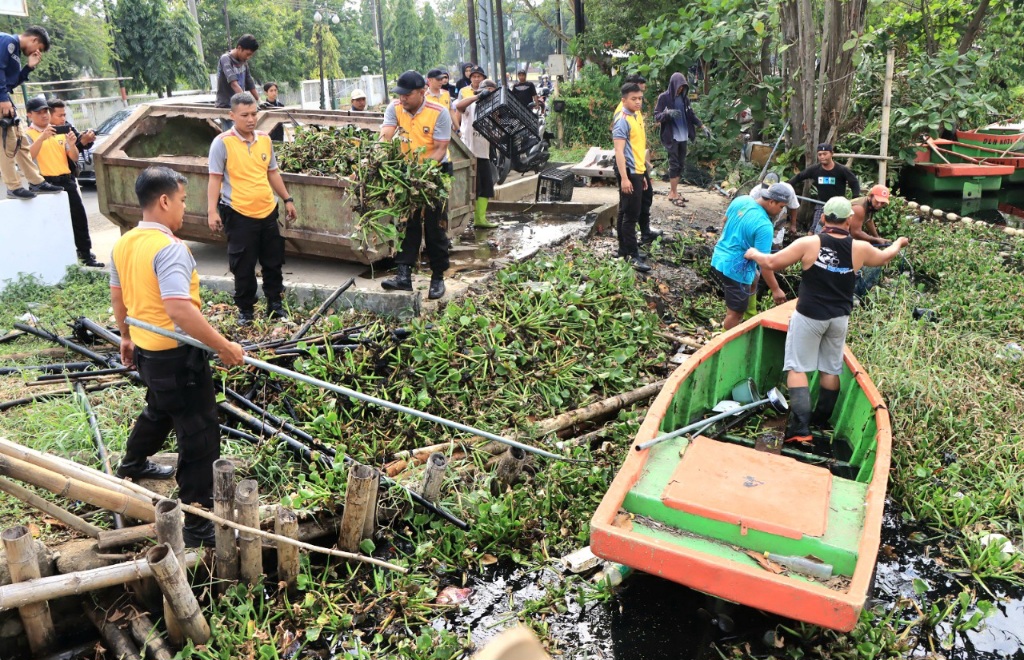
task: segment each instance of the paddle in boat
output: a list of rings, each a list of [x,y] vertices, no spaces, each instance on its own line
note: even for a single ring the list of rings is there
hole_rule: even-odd
[[[591,549],[600,557],[682,584],[713,596],[813,624],[849,632],[854,627],[871,588],[879,544],[891,449],[890,420],[881,396],[848,347],[845,351],[840,397],[830,422],[833,431],[815,438],[813,445],[785,445],[780,453],[758,450],[772,447],[782,428],[766,443],[771,413],[756,414],[741,428],[762,425],[755,433],[721,429],[721,424],[646,446],[651,440],[708,418],[726,401],[755,398],[783,381],[784,345],[794,301],[761,314],[712,340],[675,371],[649,410],[626,459],[591,521]],[[774,393],[762,402],[784,410],[786,406]],[[817,391],[816,375],[811,382],[812,393]]]

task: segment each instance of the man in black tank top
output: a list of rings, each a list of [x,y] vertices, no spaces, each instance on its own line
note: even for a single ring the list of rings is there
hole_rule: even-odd
[[[857,271],[866,266],[884,266],[910,241],[902,236],[882,251],[867,242],[851,238],[848,225],[853,212],[849,199],[834,196],[825,204],[822,215],[824,227],[820,234],[801,238],[779,252],[768,256],[751,247],[744,256],[763,267],[777,272],[802,261],[803,270],[796,310],[791,318],[786,343],[784,364],[789,392],[790,414],[786,430],[786,442],[811,442],[810,425],[823,426],[829,422],[838,399],[843,362],[843,354]],[[816,407],[812,416],[807,373],[817,370],[820,388]]]

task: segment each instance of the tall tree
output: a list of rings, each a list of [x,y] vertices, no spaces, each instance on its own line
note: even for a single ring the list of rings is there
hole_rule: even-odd
[[[29,17],[20,17],[0,15],[0,31],[16,34],[22,29],[32,24],[39,24],[47,29],[51,38],[51,48],[31,78],[36,81],[68,80],[82,75],[101,76],[112,73],[112,52],[109,32],[104,22],[101,2],[96,0],[28,0]]]
[[[199,27],[185,6],[179,2],[167,2],[163,0],[119,0],[112,17],[116,32],[116,52],[121,61],[123,74],[132,78],[127,84],[130,89],[170,94],[180,83],[205,87],[207,83],[205,69],[201,61],[195,38]]]
[[[388,14],[385,18],[386,27],[385,34],[385,43],[388,54],[388,69],[397,75],[406,70],[419,68],[421,51],[420,42],[422,31],[419,17],[412,0],[394,0],[387,5]]]
[[[421,18],[421,26],[420,55],[419,60],[420,70],[425,72],[439,65],[441,57],[443,34],[432,5],[428,2],[424,6]]]

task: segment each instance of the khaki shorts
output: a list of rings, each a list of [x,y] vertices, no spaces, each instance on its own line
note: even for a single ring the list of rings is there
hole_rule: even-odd
[[[834,375],[841,375],[843,366],[843,353],[849,320],[849,316],[838,317],[827,320],[814,320],[794,311],[790,322],[785,345],[784,371],[794,371],[800,373],[819,372]]]

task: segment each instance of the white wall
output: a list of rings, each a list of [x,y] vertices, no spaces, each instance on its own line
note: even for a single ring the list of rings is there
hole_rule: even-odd
[[[30,201],[0,199],[0,290],[5,289],[10,280],[17,279],[21,273],[34,273],[44,284],[57,284],[64,276],[68,266],[76,263],[77,259],[72,230],[67,193],[62,192],[58,195],[41,195]]]

